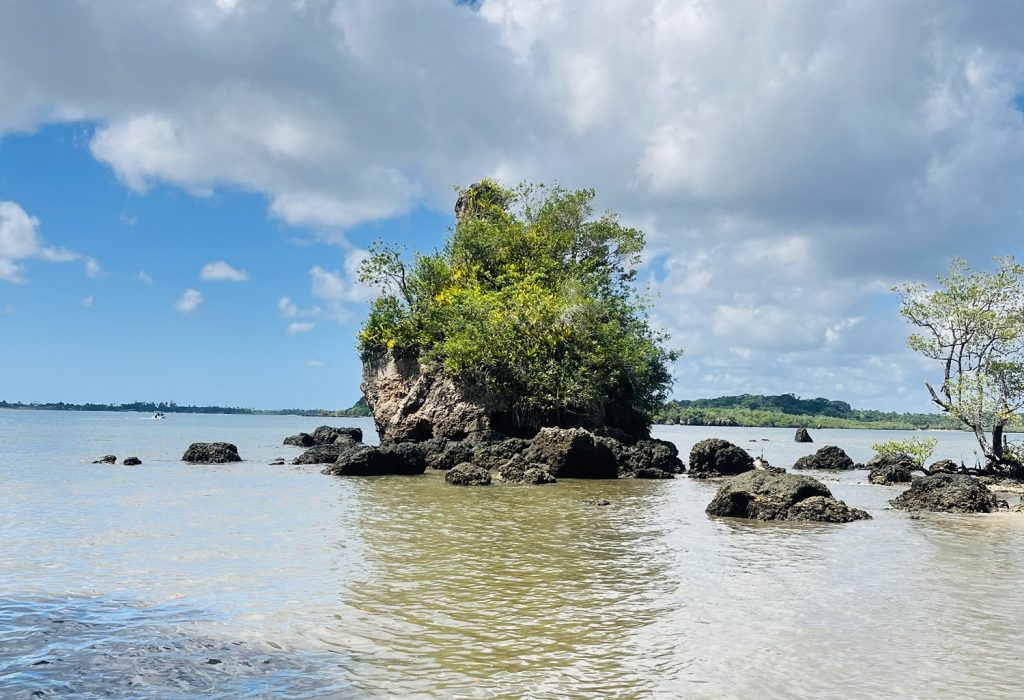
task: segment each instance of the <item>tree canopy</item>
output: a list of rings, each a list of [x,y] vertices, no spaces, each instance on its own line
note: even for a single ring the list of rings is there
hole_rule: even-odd
[[[947,274],[938,278],[938,287],[933,289],[922,283],[905,284],[895,288],[901,299],[900,313],[920,330],[909,337],[908,345],[923,356],[938,362],[943,371],[942,382],[937,391],[929,381],[926,385],[933,403],[974,431],[988,468],[1020,470],[1020,465],[1004,448],[1003,429],[1020,421],[1020,412],[1024,404],[1024,267],[1012,257],[995,258],[998,269],[994,272],[970,270],[965,260],[954,258]]]
[[[601,416],[624,407],[647,420],[664,400],[672,379],[668,365],[677,355],[663,346],[668,337],[648,322],[648,298],[636,289],[636,270],[645,243],[642,231],[623,225],[615,212],[593,215],[594,191],[529,185],[508,189],[486,180],[460,192],[456,207],[457,221],[442,250],[405,256],[397,247],[376,243],[361,270],[361,279],[380,289],[358,338],[364,354],[382,350],[413,354],[461,381],[512,400],[517,411],[544,422],[567,423],[575,416]]]

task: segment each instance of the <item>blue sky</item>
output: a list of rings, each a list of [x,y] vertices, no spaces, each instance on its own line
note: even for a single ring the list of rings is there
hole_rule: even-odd
[[[885,409],[928,410],[922,382],[936,371],[904,348],[907,331],[888,289],[901,280],[935,278],[956,254],[981,267],[996,254],[1023,254],[1024,78],[1023,4],[951,2],[923,8],[918,3],[708,2],[521,0],[370,2],[366,0],[160,0],[142,5],[112,1],[11,0],[0,12],[0,399],[116,402],[150,400],[274,407],[344,407],[358,398],[359,365],[353,341],[369,292],[356,282],[353,271],[375,237],[426,249],[440,244],[451,219],[454,186],[486,176],[597,188],[598,201],[648,233],[649,250],[641,276],[658,296],[652,315],[687,353],[675,368],[677,398],[788,391]]]

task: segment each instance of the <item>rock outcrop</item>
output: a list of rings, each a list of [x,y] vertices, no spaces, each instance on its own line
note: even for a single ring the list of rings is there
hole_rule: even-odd
[[[685,466],[678,456],[678,449],[672,442],[655,439],[643,439],[631,441],[627,438],[606,436],[601,439],[613,453],[618,465],[618,477],[623,478],[657,479],[672,478],[677,474],[685,472]]]
[[[847,506],[844,502],[836,500],[825,485],[809,477],[785,473],[775,473],[759,470],[744,473],[730,479],[723,484],[706,510],[709,515],[764,520],[789,520],[835,522],[847,522],[871,518],[866,512]]]
[[[689,457],[689,476],[696,478],[710,478],[740,474],[754,469],[754,462],[752,457],[743,449],[723,439],[711,438],[696,443],[691,450]]]
[[[322,474],[345,476],[412,475],[424,473],[427,465],[421,450],[415,445],[405,443],[382,445],[378,447],[372,447],[351,441],[340,453],[335,463],[323,469]]]
[[[561,428],[543,428],[531,441],[523,456],[526,461],[543,465],[554,478],[617,478],[619,468],[614,454],[608,446],[591,432],[580,428],[565,429]]]
[[[447,484],[459,486],[485,486],[491,484],[491,476],[489,471],[472,463],[464,462],[446,471],[444,478]]]
[[[297,433],[299,434],[286,437],[283,441],[284,445],[299,447],[311,447],[315,445],[315,441],[312,435],[304,432]]]
[[[793,470],[850,470],[858,467],[852,460],[840,447],[830,445],[821,448],[816,453],[800,458],[793,466]]]
[[[296,465],[311,464],[332,464],[336,462],[343,452],[363,445],[350,440],[340,440],[334,444],[316,445],[308,449],[296,458],[292,460],[292,464]]]
[[[989,513],[998,509],[999,501],[993,493],[976,479],[965,475],[941,473],[914,479],[909,489],[893,499],[892,504],[897,509],[911,511],[927,511],[961,513]]]
[[[125,458],[121,463],[126,466],[137,466],[143,464],[140,458],[133,456]]]
[[[103,456],[96,460],[91,463],[95,464],[116,464],[117,456],[108,454]]]
[[[361,443],[363,438],[362,430],[357,427],[335,427],[323,425],[317,428],[312,434],[303,432],[285,438],[282,444],[299,447],[309,447],[334,444],[338,439],[350,440]]]
[[[457,383],[436,367],[422,365],[416,352],[366,351],[363,356],[361,388],[374,419],[381,442],[420,442],[438,438],[458,441],[474,435],[489,439],[501,437],[532,438],[543,427],[584,428],[591,431],[606,427],[622,430],[636,438],[649,437],[646,419],[627,407],[609,404],[595,407],[590,412],[562,412],[556,415],[532,414],[516,409],[511,396],[492,394],[472,385]]]
[[[813,441],[806,427],[801,427],[796,430],[794,438],[795,442],[802,443],[812,443]]]
[[[242,461],[236,446],[230,443],[222,442],[215,442],[211,443],[192,443],[182,457],[182,462],[211,464],[237,462]]]

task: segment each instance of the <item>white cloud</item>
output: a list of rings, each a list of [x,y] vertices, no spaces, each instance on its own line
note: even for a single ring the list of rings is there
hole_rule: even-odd
[[[16,311],[15,307],[10,304],[6,304],[0,307],[0,315],[13,315]]]
[[[92,278],[98,277],[102,272],[102,268],[99,262],[94,258],[87,256],[83,258],[85,267],[85,273],[87,277]]]
[[[148,274],[143,270],[140,269],[137,274],[137,277],[139,281],[148,286],[152,285],[154,281],[153,277]]]
[[[187,289],[179,299],[173,305],[174,309],[180,313],[186,315],[190,314],[196,310],[203,301],[201,293],[194,289]]]
[[[278,304],[277,304],[280,315],[285,318],[293,318],[301,315],[301,311],[292,301],[290,297],[286,296],[279,299]]]
[[[25,212],[17,203],[10,201],[0,201],[0,280],[18,284],[25,282],[23,260],[38,259],[50,262],[67,262],[79,259],[80,255],[67,249],[49,246],[38,233],[39,220]],[[94,259],[85,257],[87,274],[91,264],[98,265]]]
[[[203,265],[200,271],[200,279],[203,281],[224,281],[243,282],[248,280],[249,276],[247,272],[243,270],[239,270],[233,267],[225,261],[215,261]]]
[[[286,335],[295,335],[308,332],[314,329],[316,325],[315,322],[291,322],[286,328]]]
[[[88,295],[80,300],[80,305],[86,308],[91,308],[94,303],[94,295]]]
[[[909,361],[891,305],[879,310],[877,294],[896,279],[935,275],[955,253],[979,264],[992,253],[1021,252],[1020,184],[1024,178],[1024,118],[1014,102],[1024,91],[1024,5],[953,2],[832,3],[735,1],[484,0],[473,8],[448,1],[271,3],[254,7],[226,1],[150,4],[141,12],[125,3],[71,4],[54,14],[46,3],[0,4],[0,132],[79,118],[97,122],[89,149],[134,191],[167,182],[203,196],[223,186],[263,193],[271,215],[337,242],[340,230],[426,206],[451,211],[451,184],[493,175],[597,188],[600,208],[614,207],[649,233],[652,280],[663,294],[654,311],[688,351],[679,388],[683,394],[753,386],[770,372],[783,382],[887,398],[876,382],[839,381],[844,372],[883,372]],[[316,267],[311,280],[319,306],[281,315],[345,319],[366,294],[359,290],[347,262],[344,271]],[[842,354],[873,327],[895,336],[875,339],[886,351]],[[22,279],[24,257],[0,255],[0,279]],[[166,50],[154,56],[147,38],[158,33]],[[803,372],[795,361],[830,371]]]
[[[305,363],[306,367],[317,368],[321,368],[326,366],[325,362],[315,359],[308,359]]]

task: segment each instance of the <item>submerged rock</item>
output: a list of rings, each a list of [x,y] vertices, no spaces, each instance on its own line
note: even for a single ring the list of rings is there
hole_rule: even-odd
[[[909,489],[893,499],[892,504],[897,509],[911,511],[925,511],[967,513],[989,513],[998,509],[999,501],[993,493],[976,479],[965,475],[940,473],[933,475],[915,478]]]
[[[242,461],[234,444],[223,442],[214,442],[212,443],[192,443],[184,454],[181,461],[193,463],[204,463],[208,464],[237,462]]]
[[[589,431],[579,428],[543,428],[530,442],[528,448],[523,455],[526,461],[544,465],[552,476],[559,478],[618,478],[618,466],[615,456],[610,448]]]
[[[792,467],[796,470],[851,470],[857,467],[851,458],[840,447],[830,445],[821,448],[816,453],[800,458]]]
[[[277,458],[268,463],[271,466],[281,466],[286,464],[284,463],[286,463],[284,458]]]
[[[92,462],[94,464],[116,464],[117,458],[115,455],[111,455],[107,454]]]
[[[351,446],[341,451],[336,462],[322,470],[322,474],[335,475],[366,476],[381,475],[408,475],[423,474],[427,465],[422,452],[417,446],[405,443],[399,444],[389,444],[373,447],[353,442]]]
[[[774,473],[758,470],[744,473],[730,479],[723,484],[705,511],[710,515],[765,520],[810,520],[828,522],[847,522],[871,518],[866,512],[849,506],[833,497],[828,488],[820,482],[809,477],[785,473]]]
[[[794,441],[800,443],[812,443],[813,441],[806,427],[801,427],[796,430]]]
[[[754,469],[754,462],[752,457],[743,449],[723,439],[711,438],[696,443],[691,450],[689,457],[689,476],[696,478],[709,478],[739,474]]]
[[[142,460],[135,456],[131,456],[126,458],[121,463],[126,466],[137,466],[142,464]]]
[[[537,485],[556,483],[556,478],[550,474],[546,466],[535,463],[529,463],[521,458],[513,458],[497,470],[498,476],[503,482]]]
[[[482,486],[491,484],[491,476],[489,471],[485,469],[468,462],[464,462],[457,465],[449,470],[445,473],[445,480],[448,484],[460,486]]]

